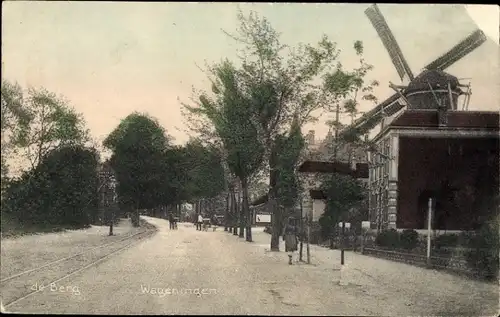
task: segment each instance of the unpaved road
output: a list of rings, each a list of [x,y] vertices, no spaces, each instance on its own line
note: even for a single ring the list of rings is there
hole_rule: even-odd
[[[17,273],[35,268],[49,262],[75,254],[79,253],[97,246],[119,240],[135,233],[140,232],[144,228],[133,228],[129,219],[121,219],[118,225],[114,227],[114,236],[109,236],[109,226],[93,226],[88,229],[78,230],[68,230],[63,232],[44,234],[38,234],[2,239],[1,244],[1,271],[0,275],[2,279]]]
[[[419,298],[412,298],[413,303],[407,304],[409,294],[398,292],[397,285],[379,285],[380,292],[371,284],[354,283],[347,286],[338,285],[340,272],[335,270],[328,264],[288,266],[285,253],[270,253],[265,251],[270,236],[262,232],[254,232],[255,243],[247,243],[235,236],[224,232],[199,232],[191,224],[179,224],[179,230],[169,230],[167,220],[143,217],[160,229],[154,236],[135,245],[99,264],[66,279],[9,307],[7,311],[33,313],[118,314],[230,314],[285,315],[423,315],[443,307],[433,307],[431,297],[420,299],[428,302],[429,310],[421,311],[423,306],[414,304]],[[439,291],[429,289],[429,294],[440,296]],[[425,294],[414,293],[420,297]]]

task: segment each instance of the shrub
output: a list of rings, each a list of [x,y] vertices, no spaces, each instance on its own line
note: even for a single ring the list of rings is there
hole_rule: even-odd
[[[391,229],[389,230],[384,230],[377,235],[376,240],[376,244],[383,247],[398,248],[400,245],[400,239],[399,234],[396,229]]]
[[[401,233],[400,238],[400,246],[405,249],[410,250],[414,249],[418,244],[418,240],[419,236],[417,232],[415,230],[411,229],[406,229]]]
[[[434,247],[439,249],[447,247],[455,247],[458,245],[459,237],[457,234],[445,234],[437,236],[434,240],[433,245]]]
[[[499,249],[500,245],[499,241],[498,222],[493,220],[493,222],[485,224],[469,242],[468,246],[471,250],[466,253],[467,262],[471,268],[475,270],[478,275],[488,278],[498,278],[499,262]]]
[[[79,146],[64,146],[51,151],[45,156],[36,169],[25,173],[17,180],[12,181],[5,193],[5,198],[2,202],[2,208],[16,218],[23,226],[66,226],[78,228],[82,228],[88,225],[93,217],[92,211],[96,212],[97,198],[97,176],[96,169],[98,164],[95,150]]]

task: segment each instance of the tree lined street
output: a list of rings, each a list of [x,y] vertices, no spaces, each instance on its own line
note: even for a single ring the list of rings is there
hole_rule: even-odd
[[[487,284],[403,264],[348,253],[348,286],[339,286],[340,272],[332,263],[338,263],[339,252],[313,246],[312,265],[286,265],[286,254],[269,252],[269,235],[255,228],[253,235],[254,243],[249,244],[225,232],[198,232],[191,224],[181,223],[178,230],[169,230],[167,220],[143,217],[149,222],[157,226],[159,230],[153,237],[138,244],[91,268],[57,283],[58,287],[77,287],[80,294],[47,289],[24,300],[16,306],[9,307],[10,311],[49,313],[132,314],[179,314],[334,315],[383,316],[420,315],[457,316],[462,315],[493,316],[496,301],[494,284]],[[440,287],[440,296],[435,296],[436,287]]]
[[[415,229],[389,230],[389,213],[385,213],[387,226],[374,229],[374,198],[377,203],[377,222],[398,197],[397,163],[398,155],[399,138],[386,137],[382,146],[369,140],[370,130],[353,128],[355,121],[364,115],[361,108],[367,105],[382,107],[375,119],[385,123],[385,111],[376,96],[380,81],[374,75],[376,55],[360,38],[342,30],[317,31],[311,42],[290,43],[275,26],[282,25],[252,10],[237,9],[231,29],[220,29],[231,50],[196,67],[203,84],[193,79],[190,99],[173,83],[193,75],[181,64],[166,72],[145,67],[150,53],[165,43],[169,45],[152,64],[166,63],[184,48],[147,30],[151,43],[123,39],[112,52],[114,66],[95,66],[94,79],[104,77],[105,69],[119,66],[130,50],[137,50],[133,64],[159,76],[150,81],[135,78],[136,68],[122,77],[134,77],[134,104],[116,115],[97,90],[118,96],[124,104],[129,92],[118,84],[120,76],[112,75],[104,86],[90,93],[79,86],[84,80],[68,79],[81,95],[92,95],[97,109],[95,116],[111,120],[105,135],[96,136],[73,101],[59,94],[59,86],[35,87],[28,79],[2,78],[1,91],[2,131],[1,188],[2,244],[2,311],[29,313],[112,314],[311,315],[407,316],[412,315],[452,316],[493,315],[498,312],[498,286],[490,282],[498,276],[498,217],[490,206],[498,193],[489,194],[484,218],[474,231],[431,236],[432,219],[428,218],[428,269],[363,255],[366,239],[386,253],[396,253],[409,264],[422,250],[422,234]],[[451,268],[452,259],[483,279],[472,279],[431,269],[431,245],[443,253],[444,268]],[[303,131],[323,120],[329,131],[321,145]],[[108,20],[113,29],[133,34],[127,23]],[[287,262],[294,257],[291,245],[300,240],[300,261]],[[258,215],[270,219],[265,228],[253,225]],[[161,98],[173,92],[179,96],[173,106]],[[161,90],[161,97],[146,99],[149,88]],[[147,102],[160,105],[161,111],[153,115],[146,106]],[[196,230],[194,222],[212,223],[209,230]],[[183,127],[164,124],[164,119],[178,121]],[[71,56],[76,61],[85,55],[76,49]],[[177,118],[169,112],[170,105],[180,111]],[[395,171],[395,179],[389,180],[388,170]],[[187,140],[175,140],[176,131]],[[85,38],[101,38],[90,32]],[[381,182],[373,184],[373,173]],[[50,279],[53,283],[37,289]],[[329,243],[330,250],[318,245]],[[107,247],[117,240],[116,248]],[[44,276],[46,266],[52,270]],[[156,28],[165,31],[165,24]]]

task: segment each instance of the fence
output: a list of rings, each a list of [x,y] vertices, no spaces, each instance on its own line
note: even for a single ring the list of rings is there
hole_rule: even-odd
[[[374,256],[394,261],[420,266],[427,266],[427,258],[426,254],[421,252],[421,250],[408,251],[404,250],[395,250],[379,247],[364,247],[362,250],[362,254]],[[458,253],[464,253],[470,250],[461,250],[460,252],[456,252],[445,254],[440,254],[441,252],[434,250],[431,251],[430,264],[432,268],[441,269],[461,273],[473,275],[475,274],[475,270],[469,266],[464,255]]]
[[[475,277],[486,277],[483,272],[477,270],[470,259],[471,256],[478,255],[486,252],[492,254],[496,251],[498,254],[498,250],[482,249],[472,249],[461,247],[444,247],[431,249],[430,266],[427,263],[427,252],[426,247],[421,244],[412,250],[383,247],[375,244],[375,235],[358,236],[352,233],[346,234],[345,239],[344,249],[359,252],[362,254],[422,267],[428,267],[447,271],[453,273]],[[333,240],[333,248],[338,249],[341,245],[341,238],[337,235]],[[317,244],[324,247],[328,247],[332,246],[329,240]],[[469,255],[469,262],[467,259]]]

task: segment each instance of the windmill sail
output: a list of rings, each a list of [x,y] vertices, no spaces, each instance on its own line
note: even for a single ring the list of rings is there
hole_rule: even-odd
[[[408,69],[408,75],[412,81],[413,77],[406,62],[403,57],[401,52],[384,18],[375,4],[365,11],[366,14],[378,32],[391,57],[401,78],[403,73],[401,69]],[[478,29],[462,41],[447,52],[425,67],[426,69],[431,70],[437,69],[442,70],[446,69],[484,43],[487,39],[483,31]],[[354,130],[359,133],[365,133],[375,127],[381,120],[381,113],[383,108],[387,116],[390,116],[402,109],[404,105],[398,101],[399,97],[398,94],[394,94],[370,111],[357,120],[340,134],[342,135]]]
[[[352,131],[356,131],[356,134],[364,134],[375,127],[382,119],[382,109],[386,116],[392,116],[404,107],[404,103],[399,102],[400,97],[399,94],[394,94],[371,110],[367,112],[361,117],[358,119],[351,125],[339,133],[342,136]]]
[[[432,70],[436,69],[443,70],[449,67],[456,62],[465,56],[484,43],[487,39],[483,31],[478,29],[462,41],[440,57],[425,67],[427,69]]]
[[[375,3],[364,11],[365,13],[370,20],[377,32],[382,41],[384,46],[388,52],[392,62],[394,65],[402,81],[406,76],[412,81],[414,77],[409,66],[404,57],[400,48],[385,19]]]

